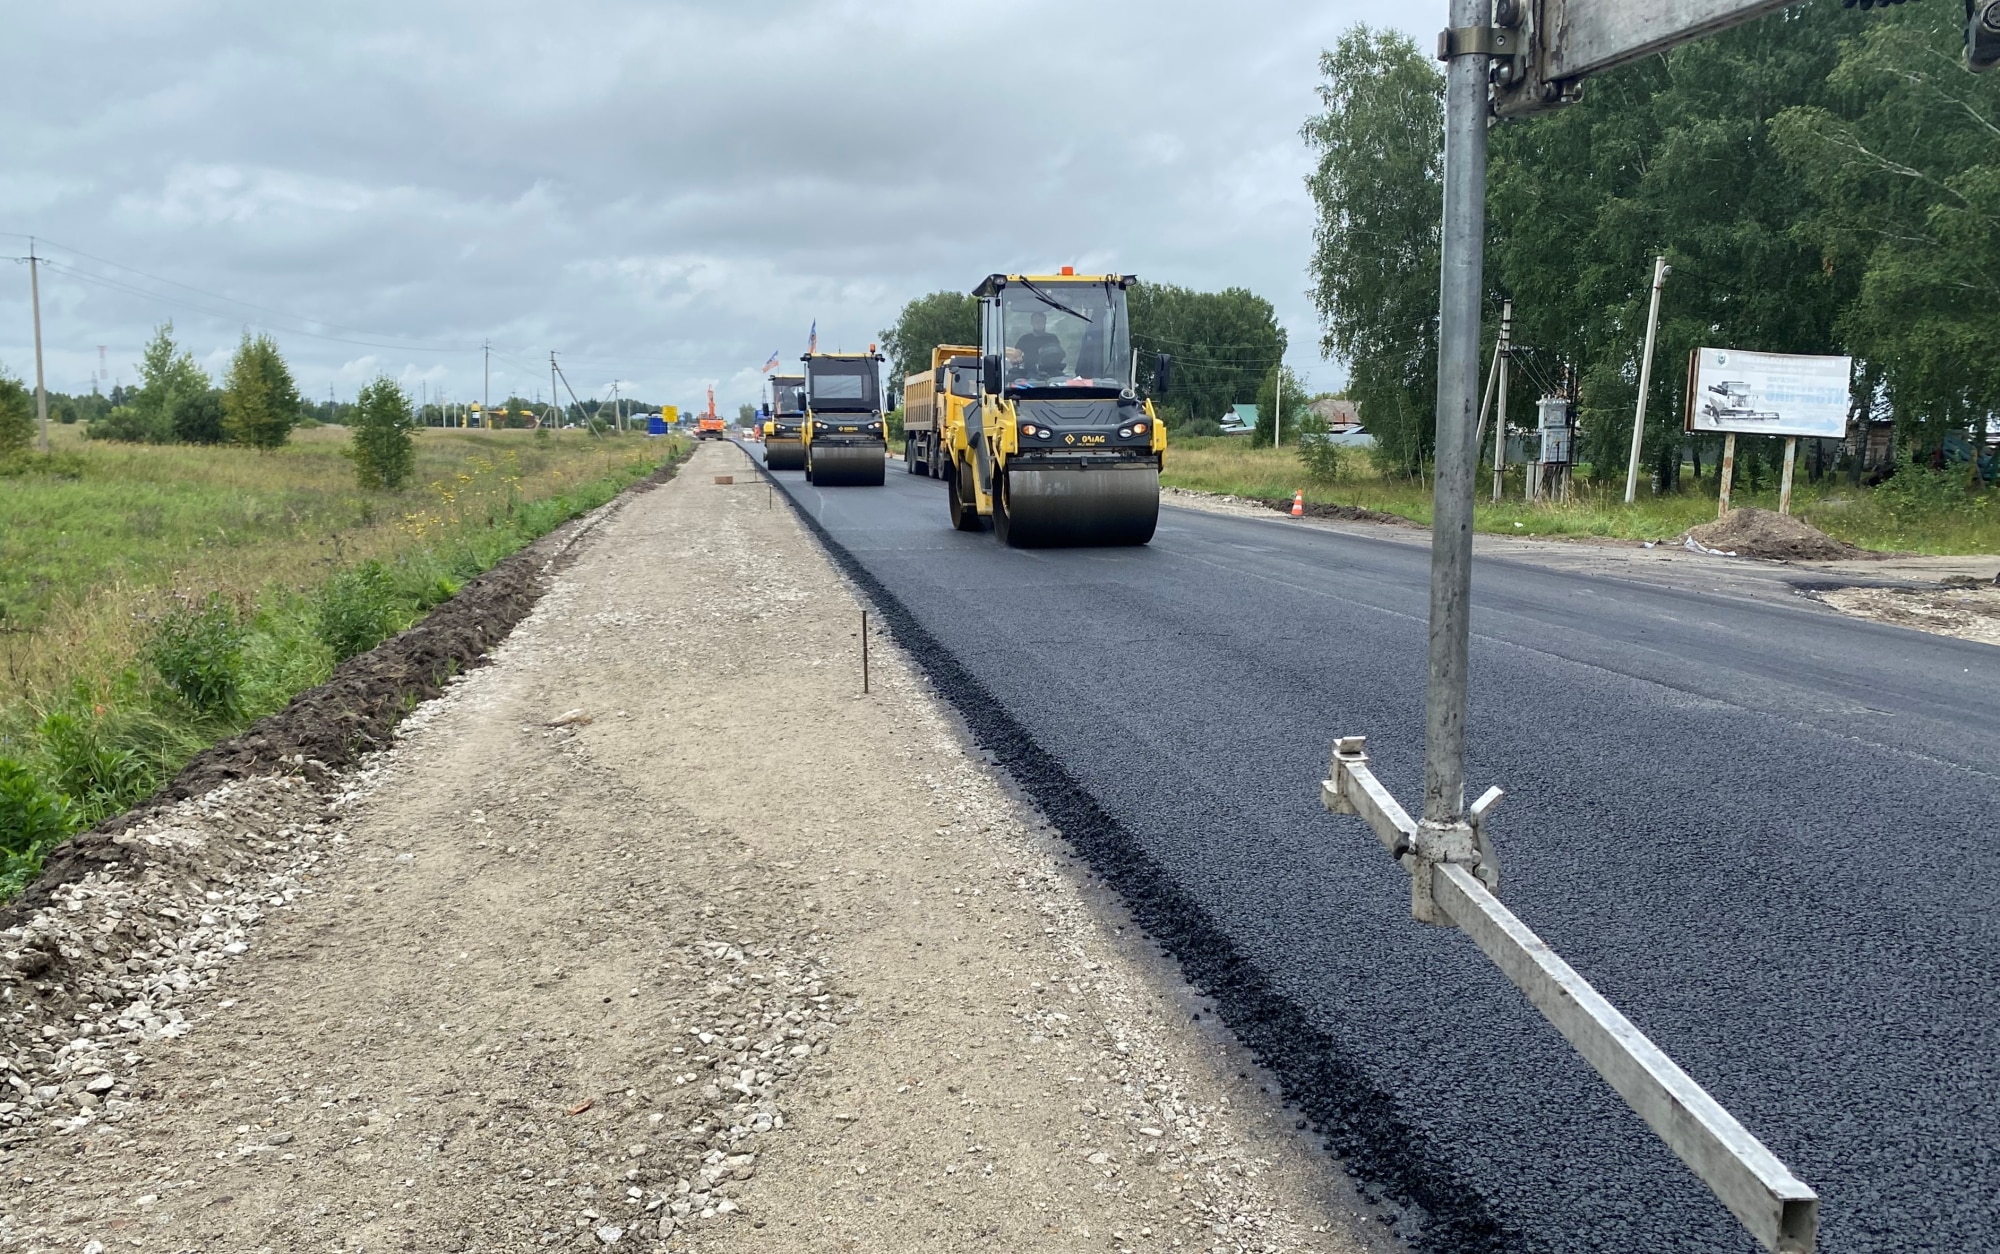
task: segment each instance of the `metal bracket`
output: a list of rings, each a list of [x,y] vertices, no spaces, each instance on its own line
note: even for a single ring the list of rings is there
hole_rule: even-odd
[[[1817,1196],[1729,1113],[1493,895],[1499,864],[1483,828],[1503,792],[1491,787],[1457,824],[1416,823],[1373,774],[1362,736],[1335,740],[1328,778],[1322,781],[1322,803],[1330,812],[1361,816],[1412,879],[1412,910],[1419,921],[1461,929],[1767,1249],[1780,1254],[1812,1254],[1817,1234]]]
[[[1411,874],[1413,918],[1432,925],[1451,926],[1453,921],[1442,912],[1435,899],[1435,870],[1443,864],[1465,866],[1491,891],[1498,889],[1499,861],[1483,830],[1484,819],[1504,793],[1498,788],[1489,789],[1472,808],[1466,821],[1452,824],[1419,823],[1413,820],[1373,774],[1365,749],[1365,737],[1344,737],[1334,742],[1329,777],[1322,782],[1322,803],[1330,812],[1362,816],[1394,859]]]
[[[1448,28],[1439,34],[1437,46],[1437,60],[1446,61],[1467,56],[1512,57],[1521,52],[1523,41],[1519,31],[1502,27],[1486,26]]]

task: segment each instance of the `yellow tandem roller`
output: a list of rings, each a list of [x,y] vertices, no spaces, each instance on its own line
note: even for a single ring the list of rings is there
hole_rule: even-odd
[[[1152,539],[1158,519],[1160,491],[1158,465],[1127,463],[1107,466],[1065,465],[1029,468],[1017,462],[1000,476],[993,513],[995,537],[1012,547],[1143,545]]]
[[[871,347],[867,354],[809,353],[805,355],[804,419],[802,424],[803,460],[807,480],[820,487],[879,486],[885,484],[887,453],[886,420],[882,409],[879,373],[883,358]]]
[[[940,451],[945,461],[950,519],[959,530],[976,530],[990,516],[997,539],[1013,547],[1145,545],[1154,537],[1159,513],[1159,479],[1168,440],[1151,402],[1139,396],[1128,322],[1128,275],[1078,275],[1068,266],[1056,275],[991,275],[975,289],[982,325],[977,403],[946,410]],[[1163,353],[1155,363],[1152,392],[1163,395],[1169,383],[1169,362]]]

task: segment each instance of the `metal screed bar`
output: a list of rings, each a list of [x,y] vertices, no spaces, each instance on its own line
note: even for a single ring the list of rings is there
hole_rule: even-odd
[[[1335,742],[1330,778],[1322,782],[1322,802],[1332,812],[1361,816],[1417,884],[1428,884],[1428,901],[1412,901],[1418,917],[1460,928],[1767,1249],[1783,1254],[1811,1254],[1816,1244],[1817,1196],[1743,1126],[1490,892],[1487,883],[1497,881],[1497,868],[1481,864],[1492,856],[1483,836],[1455,842],[1431,840],[1372,773],[1361,736]],[[1499,796],[1493,789],[1472,810],[1477,824]],[[1455,851],[1445,859],[1432,856],[1436,850]]]

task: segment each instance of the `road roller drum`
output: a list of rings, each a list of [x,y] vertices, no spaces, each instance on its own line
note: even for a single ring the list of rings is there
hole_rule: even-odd
[[[1156,465],[1139,463],[1105,466],[1072,465],[1030,466],[1017,463],[1001,474],[994,509],[994,529],[999,538],[1012,547],[1146,545],[1155,533],[1159,504],[1159,471]]]
[[[811,480],[817,486],[882,486],[886,480],[886,446],[877,442],[845,445],[815,442],[811,450]]]

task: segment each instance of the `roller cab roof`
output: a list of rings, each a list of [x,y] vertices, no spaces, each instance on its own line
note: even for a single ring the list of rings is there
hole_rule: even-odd
[[[1093,284],[1112,283],[1122,288],[1137,281],[1136,276],[1116,274],[1083,275],[1076,274],[1038,275],[1004,274],[991,274],[971,293],[977,297],[988,298],[995,296],[1007,285],[1024,281],[1043,286],[1056,286],[1066,284]]]

